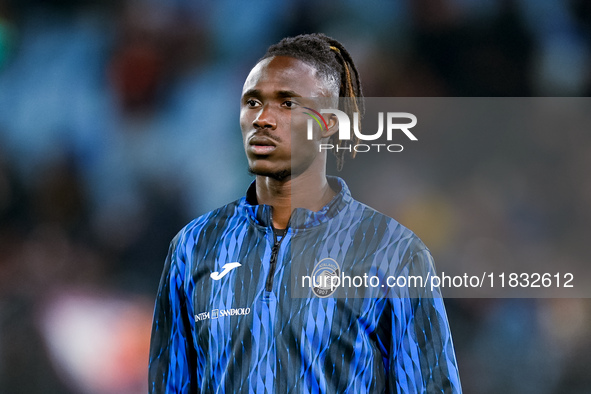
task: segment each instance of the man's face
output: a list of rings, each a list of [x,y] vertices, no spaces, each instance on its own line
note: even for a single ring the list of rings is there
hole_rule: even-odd
[[[321,132],[315,128],[314,140],[307,140],[307,121],[309,117],[303,113],[303,107],[318,107],[310,97],[327,97],[325,85],[317,78],[315,67],[292,57],[278,56],[262,60],[252,69],[244,84],[241,102],[240,122],[246,154],[251,172],[257,175],[268,176],[281,181],[291,175],[297,175],[309,169],[311,165],[322,156],[318,153],[321,140]]]

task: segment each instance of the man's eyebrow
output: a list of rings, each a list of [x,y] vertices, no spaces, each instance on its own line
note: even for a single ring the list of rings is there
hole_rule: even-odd
[[[242,94],[242,98],[251,97],[260,97],[261,95],[261,94],[260,90],[256,89],[250,89],[248,90]]]
[[[280,97],[300,97],[302,96],[294,91],[288,90],[282,90],[277,92],[277,96]]]
[[[301,97],[301,95],[291,90],[280,90],[275,93],[276,96],[281,98],[290,97]],[[250,89],[243,93],[242,98],[253,97],[259,98],[262,96],[262,92],[260,90],[256,89]]]

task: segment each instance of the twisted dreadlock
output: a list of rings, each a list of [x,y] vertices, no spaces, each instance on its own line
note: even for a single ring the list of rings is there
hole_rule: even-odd
[[[352,120],[354,111],[359,113],[359,121],[364,111],[363,97],[359,75],[350,54],[340,42],[321,33],[314,33],[285,38],[278,43],[270,46],[261,60],[275,56],[286,56],[295,58],[311,65],[316,69],[319,77],[325,80],[328,87],[336,93],[338,88],[338,98],[348,98],[342,101],[339,109],[343,110]],[[351,156],[355,157],[355,151],[350,148],[352,143],[359,144],[359,139],[355,135],[354,140],[338,140],[338,133],[331,135],[330,142],[338,148],[334,151],[337,161],[337,170],[341,170],[344,163],[345,152],[351,151]]]

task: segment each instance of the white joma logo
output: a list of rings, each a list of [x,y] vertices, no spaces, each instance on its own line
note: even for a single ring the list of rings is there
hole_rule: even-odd
[[[219,280],[222,278],[232,270],[237,267],[241,266],[241,264],[237,262],[232,262],[234,263],[228,263],[223,266],[222,265],[223,270],[220,274],[220,272],[214,272],[210,274],[210,277],[214,280]]]

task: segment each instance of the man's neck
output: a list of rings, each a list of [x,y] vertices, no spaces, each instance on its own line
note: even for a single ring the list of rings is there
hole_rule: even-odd
[[[315,212],[320,210],[333,198],[336,193],[332,190],[327,181],[325,173],[321,173],[307,174],[305,173],[298,176],[288,178],[280,181],[275,179],[263,176],[257,176],[256,181],[256,192],[258,203],[273,206],[273,226],[278,229],[283,229],[287,227],[293,209],[298,208],[304,208]]]

